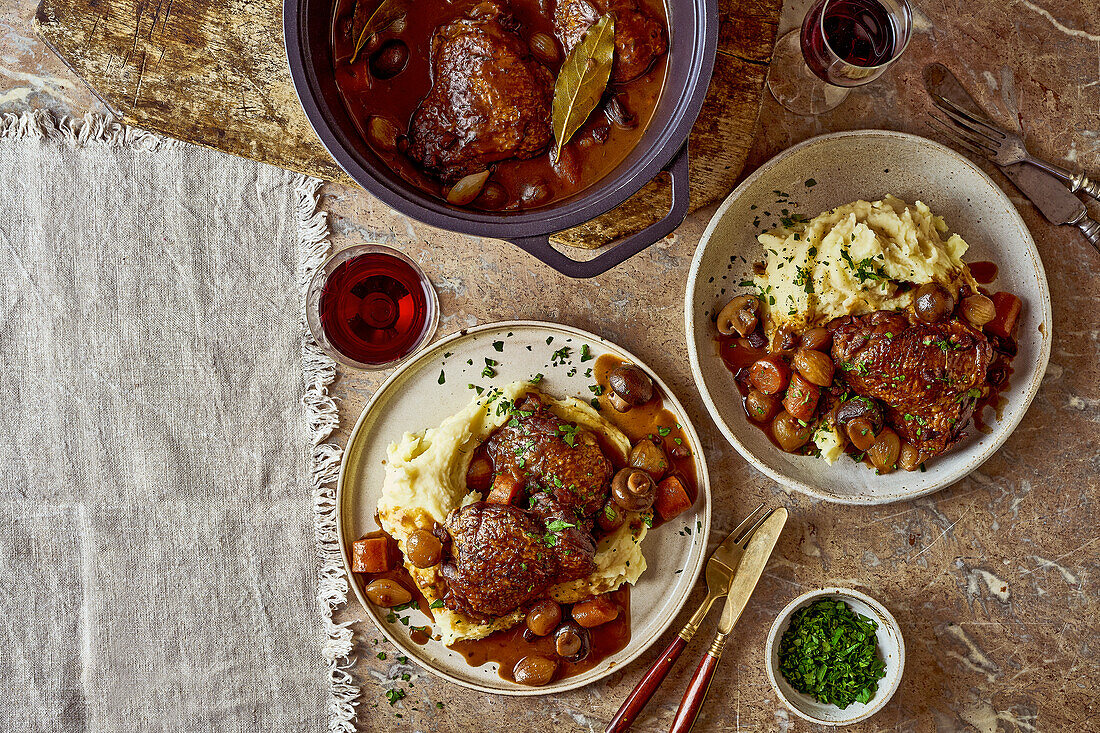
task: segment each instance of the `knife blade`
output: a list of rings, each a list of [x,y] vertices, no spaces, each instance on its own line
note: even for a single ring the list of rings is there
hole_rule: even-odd
[[[757,529],[745,551],[729,591],[718,626],[718,634],[725,635],[730,633],[746,606],[762,574],[788,518],[788,511],[782,507],[775,510],[769,518]]]
[[[1049,222],[1059,225],[1073,225],[1078,227],[1094,247],[1100,252],[1100,223],[1090,218],[1086,206],[1056,177],[1035,167],[1022,163],[998,167],[1031,202],[1035,205]],[[922,75],[927,92],[934,98],[945,99],[985,120],[990,120],[989,116],[947,67],[937,62],[925,67]]]

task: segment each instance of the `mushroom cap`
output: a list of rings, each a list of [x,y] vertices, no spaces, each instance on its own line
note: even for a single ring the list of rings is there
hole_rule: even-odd
[[[653,383],[649,376],[640,368],[632,364],[624,364],[610,371],[608,378],[609,386],[619,397],[632,406],[638,406],[649,402],[653,397],[654,392]]]

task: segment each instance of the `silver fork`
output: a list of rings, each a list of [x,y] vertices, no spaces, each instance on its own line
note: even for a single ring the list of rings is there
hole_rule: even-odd
[[[625,700],[605,729],[605,733],[622,733],[628,729],[665,678],[680,654],[693,637],[707,613],[717,600],[727,595],[739,562],[755,531],[772,513],[761,504],[733,530],[713,552],[708,560],[706,567],[707,597],[696,612],[644,675]]]
[[[1003,166],[1026,162],[1048,172],[1064,181],[1072,192],[1082,191],[1096,200],[1100,200],[1100,182],[1089,179],[1085,173],[1077,173],[1035,157],[1029,153],[1021,137],[1016,133],[1005,131],[964,109],[945,97],[935,97],[934,106],[950,119],[944,120],[934,115],[930,117],[941,125],[943,131],[964,147]]]

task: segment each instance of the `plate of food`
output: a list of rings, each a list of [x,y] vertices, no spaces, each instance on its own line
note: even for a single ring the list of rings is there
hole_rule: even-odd
[[[686,291],[686,331],[693,374],[709,411],[727,438],[753,465],[783,485],[826,500],[855,504],[887,503],[928,494],[965,477],[996,452],[1023,418],[1045,372],[1051,348],[1051,305],[1044,268],[1030,234],[1008,197],[972,162],[948,148],[921,137],[889,131],[853,131],[814,138],[779,154],[739,185],[715,213],[695,254]]]
[[[631,353],[591,333],[554,323],[515,321],[480,326],[447,337],[397,370],[371,399],[350,436],[337,489],[338,532],[348,574],[357,597],[382,634],[410,658],[441,677],[477,690],[510,695],[547,694],[586,685],[634,659],[669,626],[697,579],[709,535],[711,509],[706,465],[697,434],[681,405],[665,384]]]

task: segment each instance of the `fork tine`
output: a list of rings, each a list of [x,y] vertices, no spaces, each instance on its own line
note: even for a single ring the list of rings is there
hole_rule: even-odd
[[[972,122],[969,116],[955,111],[948,107],[936,104],[937,109],[948,117],[959,127],[965,130],[971,134],[989,141],[994,146],[999,146],[1004,139],[1004,136],[997,133],[1000,137],[996,137],[982,129],[988,126],[977,124]]]
[[[748,543],[755,532],[774,512],[774,510],[770,510],[765,513],[741,536],[734,543],[743,550],[747,547]]]
[[[734,542],[740,541],[746,531],[750,531],[753,526],[754,517],[765,508],[765,504],[761,503],[729,534],[734,537]]]
[[[994,135],[1003,140],[1009,136],[1003,131],[994,126],[991,122],[982,116],[965,109],[952,100],[936,95],[934,102],[943,112],[953,111],[973,125],[977,126],[989,135]]]
[[[977,155],[984,157],[990,158],[994,155],[994,151],[972,139],[967,137],[957,128],[942,120],[934,115],[929,115],[931,121],[938,124],[929,126],[949,138],[952,142]]]

